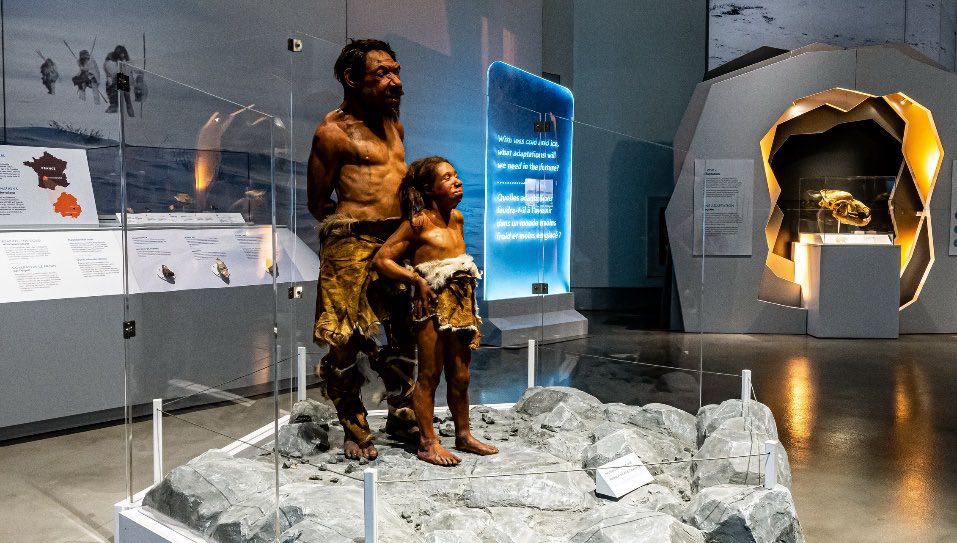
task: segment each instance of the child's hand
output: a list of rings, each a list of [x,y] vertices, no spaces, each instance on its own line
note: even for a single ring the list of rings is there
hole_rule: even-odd
[[[419,277],[415,284],[416,289],[413,301],[413,317],[416,319],[421,319],[425,317],[429,308],[437,299],[436,295],[424,278]]]

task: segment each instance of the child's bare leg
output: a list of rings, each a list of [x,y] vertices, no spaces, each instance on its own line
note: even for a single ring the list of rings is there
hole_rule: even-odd
[[[418,355],[418,375],[412,398],[414,411],[420,430],[420,441],[417,455],[421,460],[438,465],[449,466],[458,464],[462,460],[441,446],[433,426],[434,406],[434,395],[440,379],[445,350],[444,335],[439,333],[432,319],[428,319],[420,328],[417,335]]]
[[[470,429],[469,410],[469,394],[471,351],[467,339],[458,333],[447,333],[448,341],[446,345],[445,371],[448,388],[448,402],[454,421],[456,437],[455,448],[462,451],[482,455],[489,455],[499,453],[498,448],[480,441],[473,436]]]

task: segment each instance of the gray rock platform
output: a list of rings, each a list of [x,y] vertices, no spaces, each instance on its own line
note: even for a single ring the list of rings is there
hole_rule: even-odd
[[[277,492],[272,454],[238,459],[212,450],[177,468],[147,494],[143,504],[194,529],[212,541],[224,543],[272,542],[276,527],[275,503],[278,495],[281,542],[352,543],[363,541],[362,470],[374,466],[379,472],[379,538],[385,543],[645,543],[764,542],[799,543],[804,541],[789,489],[790,476],[785,449],[778,450],[779,485],[770,491],[760,487],[763,441],[777,436],[773,417],[765,405],[750,401],[747,417],[734,401],[702,408],[696,416],[663,404],[636,406],[604,403],[581,391],[567,387],[530,388],[511,409],[499,410],[479,405],[470,410],[473,434],[500,447],[500,454],[483,457],[458,452],[463,463],[448,469],[418,461],[414,448],[381,437],[375,441],[381,456],[372,462],[347,462],[341,454],[341,431],[330,406],[310,400],[295,405],[293,422],[281,430],[277,439],[282,465]],[[595,495],[594,468],[629,453],[638,454],[655,480],[614,502]],[[435,418],[437,428],[449,423],[449,417]],[[384,426],[383,419],[372,417],[373,429]],[[753,458],[713,459],[752,453]],[[441,438],[451,451],[453,438]]]

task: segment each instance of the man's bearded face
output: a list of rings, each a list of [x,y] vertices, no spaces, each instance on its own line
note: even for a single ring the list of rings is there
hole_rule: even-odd
[[[398,117],[403,90],[399,73],[400,65],[387,53],[383,51],[370,51],[366,56],[365,76],[357,84],[361,102],[369,108],[381,112],[384,116]]]

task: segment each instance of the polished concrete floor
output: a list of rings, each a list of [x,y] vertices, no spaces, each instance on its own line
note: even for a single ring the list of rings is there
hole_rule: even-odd
[[[589,313],[592,334],[586,339],[540,347],[536,384],[568,384],[588,391],[607,402],[666,402],[694,411],[700,402],[711,403],[740,395],[740,369],[753,370],[755,397],[771,407],[777,418],[780,436],[790,455],[795,501],[809,542],[957,542],[957,355],[957,336],[905,336],[898,340],[822,340],[798,336],[701,335],[638,330],[639,320],[626,315]],[[112,540],[112,505],[126,495],[123,425],[110,425],[0,445],[0,542],[83,542]],[[165,420],[165,462],[168,469],[208,449],[222,446],[270,421],[277,406],[271,397],[259,397],[176,412]],[[473,365],[473,402],[489,403],[515,401],[526,383],[526,350],[488,349],[477,351]],[[148,486],[151,476],[150,422],[141,420],[133,429],[133,490]],[[365,393],[370,407],[378,392],[371,385]],[[288,409],[290,398],[283,396],[278,407]]]

